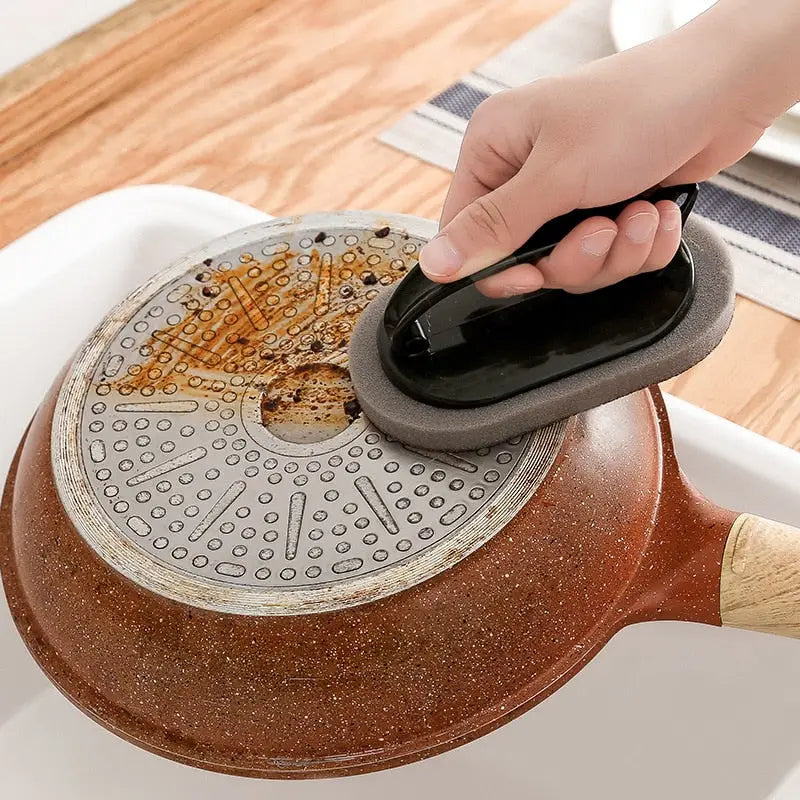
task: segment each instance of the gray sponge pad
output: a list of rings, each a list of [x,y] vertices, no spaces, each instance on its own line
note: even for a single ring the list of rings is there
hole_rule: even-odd
[[[437,450],[465,450],[488,446],[597,406],[671,377],[689,368],[709,354],[721,340],[731,321],[735,299],[732,268],[724,243],[705,225],[692,218],[685,228],[684,237],[693,255],[696,269],[696,294],[689,311],[677,326],[662,339],[642,349],[493,404],[469,409],[440,408],[409,398],[387,378],[382,368],[376,344],[377,331],[393,289],[382,292],[364,311],[353,333],[349,351],[350,372],[358,400],[370,421],[386,433],[411,446]]]

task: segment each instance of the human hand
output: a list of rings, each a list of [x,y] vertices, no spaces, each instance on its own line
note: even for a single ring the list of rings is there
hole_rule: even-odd
[[[547,220],[572,210],[616,203],[656,185],[695,182],[705,179],[742,157],[780,113],[792,104],[797,86],[775,78],[787,72],[782,59],[764,59],[764,40],[780,50],[771,30],[748,29],[745,13],[753,13],[738,0],[718,3],[739,25],[713,16],[716,8],[679,30],[646,45],[592,63],[573,72],[496,94],[480,105],[469,124],[441,219],[440,233],[421,251],[420,264],[429,279],[446,283],[477,271],[511,253]],[[672,259],[680,243],[680,213],[675,203],[635,201],[614,220],[594,216],[578,225],[547,257],[532,265],[517,265],[479,283],[482,291],[491,296],[511,296],[547,286],[578,292],[595,290],[642,271],[661,269]],[[724,23],[732,41],[708,35]],[[753,54],[759,54],[760,81],[751,78]],[[769,90],[760,85],[772,75]],[[689,53],[694,62],[684,67]],[[737,30],[742,41],[735,47]]]

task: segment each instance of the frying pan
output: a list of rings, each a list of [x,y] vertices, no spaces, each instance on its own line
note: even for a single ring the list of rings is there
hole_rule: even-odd
[[[533,706],[570,678],[623,626],[645,620],[675,619],[800,635],[800,531],[715,507],[689,487],[676,464],[662,398],[655,387],[490,448],[448,454],[407,447],[377,431],[358,409],[346,372],[346,349],[354,321],[379,289],[405,275],[434,226],[416,218],[365,213],[337,213],[272,221],[221,238],[166,268],[112,309],[54,384],[21,442],[7,481],[0,513],[0,564],[7,598],[22,639],[52,682],[84,712],[129,741],[174,760],[222,772],[273,778],[322,777],[364,772],[407,763],[443,751],[490,731]]]

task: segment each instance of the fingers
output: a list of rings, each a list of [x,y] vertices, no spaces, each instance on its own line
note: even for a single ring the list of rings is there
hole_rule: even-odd
[[[476,113],[461,150],[459,160],[442,215],[441,231],[420,251],[420,264],[424,273],[435,282],[447,283],[469,275],[511,253],[545,222],[578,206],[585,188],[586,176],[581,169],[568,169],[553,148],[537,140],[497,143],[494,124],[484,131],[479,124],[482,117],[496,117],[506,106],[497,103],[484,114]],[[680,242],[680,218],[677,206],[664,200],[658,207],[642,200],[629,204],[615,221],[596,217],[583,222],[562,240],[548,258],[533,266],[524,264],[481,282],[478,288],[489,296],[500,297],[533,291],[543,285],[575,292],[590,291],[619,281],[644,270],[661,269],[674,255]],[[558,183],[559,192],[541,191],[537,188]]]
[[[587,290],[609,285],[618,282],[638,273],[643,267],[651,252],[659,222],[659,213],[652,204],[642,201],[637,201],[628,205],[620,214],[617,219],[619,233],[605,258],[602,269],[594,279],[578,289]]]
[[[479,197],[497,188],[513,177],[521,168],[531,153],[533,131],[528,126],[520,124],[520,101],[515,99],[516,90],[507,90],[496,94],[485,100],[474,111],[464,136],[453,178],[443,207],[440,222],[442,228],[449,224],[455,216]]]
[[[519,264],[490,277],[476,283],[476,287],[487,297],[498,298],[509,297],[535,291],[543,287],[545,281],[542,271],[536,266],[529,264]]]
[[[659,224],[650,253],[644,264],[643,270],[650,271],[661,269],[670,262],[677,252],[680,245],[682,220],[680,210],[676,204],[670,201],[660,201],[654,205],[659,215]]]
[[[459,212],[452,219],[420,252],[420,265],[427,276],[436,282],[450,282],[495,262],[521,246],[532,233],[548,220],[574,207],[573,192],[568,187],[556,197],[546,192],[536,193],[531,191],[532,186],[548,185],[548,169],[530,158],[521,170],[500,186],[492,191],[477,197]]]
[[[617,218],[619,232],[605,260],[602,268],[593,279],[581,287],[567,289],[580,292],[591,291],[611,285],[641,272],[661,269],[669,263],[677,251],[680,241],[680,212],[676,204],[670,201],[661,201],[655,206],[641,200],[628,205]]]
[[[609,219],[601,217],[593,217],[581,223],[565,236],[548,257],[539,262],[538,266],[544,277],[545,285],[550,288],[561,288],[577,292],[593,282],[602,270],[606,259],[615,241],[618,231],[617,224]]]
[[[520,125],[520,106],[513,89],[494,96],[479,106],[470,122],[460,153],[454,177],[443,209],[440,233],[420,251],[420,265],[429,278],[439,282],[449,282],[470,274],[508,255],[526,241],[532,233],[548,220],[574,207],[580,184],[571,173],[560,167],[559,193],[545,192],[537,188],[552,183],[552,171],[563,161],[558,154],[537,142],[537,123]]]
[[[542,287],[559,288],[576,293],[590,291],[610,285],[640,272],[661,269],[669,263],[680,245],[681,221],[679,208],[670,201],[660,201],[656,206],[641,200],[628,205],[615,221],[600,217],[590,218],[574,228],[547,257],[539,261],[535,266],[519,265],[478,283],[479,290],[492,297],[506,297],[535,290]]]
[[[440,222],[442,228],[448,225],[457,214],[477,199],[509,180],[518,170],[520,165],[511,161],[506,157],[502,157],[496,147],[490,146],[487,137],[480,129],[481,114],[476,112],[467,129],[460,151],[453,177],[443,207]]]
[[[469,274],[507,255],[524,242],[531,231],[539,227],[530,220],[526,203],[521,202],[520,173],[493,191],[479,196],[459,212],[420,252],[420,265],[427,276],[436,281],[448,282]]]

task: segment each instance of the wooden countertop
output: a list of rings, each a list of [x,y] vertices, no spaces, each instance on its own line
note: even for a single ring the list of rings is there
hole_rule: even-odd
[[[279,215],[331,209],[362,208],[390,210],[437,218],[450,174],[377,143],[375,135],[406,112],[497,51],[563,5],[565,0],[276,0],[229,0],[227,7],[241,18],[202,43],[190,36],[192,48],[148,61],[152,69],[136,71],[136,80],[104,95],[100,104],[0,165],[0,245],[5,244],[54,214],[87,197],[118,186],[154,182],[181,183],[212,190]],[[704,362],[664,386],[678,396],[800,450],[800,323],[739,297],[734,323],[722,345]],[[160,48],[170,47],[163,28],[154,43]]]

